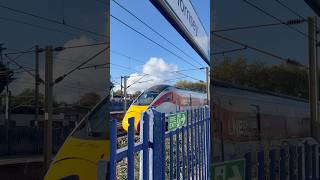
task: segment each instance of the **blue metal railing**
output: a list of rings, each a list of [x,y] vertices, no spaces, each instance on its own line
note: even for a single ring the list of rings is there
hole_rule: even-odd
[[[209,128],[210,124],[209,119],[209,113],[207,108],[201,108],[187,111],[186,124],[182,127],[170,131],[166,131],[166,119],[165,114],[153,110],[149,110],[143,114],[142,127],[139,143],[135,143],[134,136],[134,118],[129,119],[129,125],[127,137],[128,141],[128,146],[117,150],[116,120],[111,120],[111,134],[110,139],[111,143],[110,150],[110,179],[115,180],[116,178],[117,163],[127,157],[127,178],[131,180],[135,179],[135,162],[134,157],[136,153],[140,153],[142,161],[140,163],[140,178],[145,180],[150,179],[155,179],[163,180],[167,178],[172,179],[191,179],[208,179],[209,171],[209,144],[210,146]],[[169,165],[166,168],[166,160],[168,160]]]
[[[134,159],[135,154],[140,153],[139,178],[144,180],[153,179],[157,180],[172,179],[209,179],[210,175],[210,124],[209,111],[206,107],[194,110],[186,111],[186,124],[182,127],[170,131],[166,131],[166,119],[165,115],[154,110],[149,110],[143,114],[141,122],[142,127],[139,141],[135,143],[134,132],[134,118],[129,119],[128,142],[128,146],[117,150],[117,123],[115,119],[111,123],[110,139],[111,143],[110,166],[110,180],[117,180],[117,163],[127,157],[127,162],[126,166],[128,179],[131,180],[138,178],[138,172],[134,170],[138,162]],[[244,155],[245,163],[245,180],[258,179],[264,180],[267,179],[273,180],[278,179],[283,180],[287,179],[294,180],[306,179],[305,180],[319,180],[320,148],[319,144],[311,144],[305,143],[298,145],[291,145],[286,147],[274,148],[266,150],[262,149],[252,152],[248,152]]]

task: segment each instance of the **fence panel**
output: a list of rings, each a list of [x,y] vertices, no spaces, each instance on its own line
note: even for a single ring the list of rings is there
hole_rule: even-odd
[[[152,179],[158,180],[171,179],[209,179],[210,175],[210,129],[209,110],[205,107],[200,109],[185,111],[186,118],[186,122],[183,126],[179,126],[175,129],[166,130],[166,126],[170,123],[165,115],[154,110],[149,110],[142,115],[141,123],[142,127],[139,141],[135,142],[134,121],[133,117],[129,121],[129,131],[127,135],[128,141],[128,146],[117,150],[116,120],[113,120],[111,124],[110,179],[117,180],[117,163],[122,160],[127,159],[126,169],[127,169],[127,179],[141,179],[145,180]],[[259,150],[252,152],[247,152],[244,157],[245,161],[245,180],[258,179],[271,179],[288,179],[292,180],[299,179],[319,179],[319,172],[320,148],[318,144],[310,144],[307,143],[299,145],[291,145],[288,147],[283,147],[266,150]],[[135,153],[140,153],[140,160],[139,173],[135,170],[137,162],[135,159]],[[257,156],[257,163],[251,156]]]
[[[185,124],[174,129],[166,131],[166,125],[169,123],[165,114],[153,110],[149,110],[143,114],[141,121],[142,127],[140,134],[140,138],[139,142],[135,143],[134,132],[134,118],[129,118],[129,128],[127,136],[128,142],[128,146],[117,150],[117,136],[116,121],[112,119],[111,123],[110,138],[111,142],[110,151],[110,179],[113,180],[117,179],[117,163],[127,158],[126,170],[127,168],[127,179],[137,179],[138,174],[135,170],[136,165],[134,157],[135,153],[139,153],[140,155],[139,178],[145,180],[152,179],[156,180],[173,179],[208,179],[209,172],[209,142],[210,138],[208,137],[209,133],[209,114],[207,108],[198,108],[200,109],[189,110],[181,113],[185,114]],[[166,162],[167,160],[170,166],[166,167]]]

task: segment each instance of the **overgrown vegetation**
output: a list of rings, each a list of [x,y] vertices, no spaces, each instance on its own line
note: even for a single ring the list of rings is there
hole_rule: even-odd
[[[250,87],[263,90],[277,93],[297,97],[304,98],[308,99],[308,73],[307,69],[287,64],[274,65],[270,65],[257,62],[255,63],[247,63],[248,61],[243,58],[233,59],[229,58],[225,58],[222,62],[217,65],[216,66],[213,72],[214,79],[248,87]],[[179,81],[174,85],[180,88],[202,92],[206,92],[206,83],[204,82]]]

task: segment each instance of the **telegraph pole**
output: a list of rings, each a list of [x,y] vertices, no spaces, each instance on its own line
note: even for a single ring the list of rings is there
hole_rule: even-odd
[[[53,50],[52,46],[46,46],[45,53],[45,109],[44,130],[44,167],[45,173],[48,169],[52,158],[52,117],[53,95]]]
[[[7,146],[7,151],[8,155],[10,153],[9,146],[9,131],[10,113],[10,103],[11,91],[10,93],[8,85],[9,81],[9,73],[5,73],[6,79],[6,87],[5,110],[5,123],[4,121],[5,129],[5,138]],[[4,65],[3,57],[1,52],[7,48],[3,48],[3,44],[0,44],[0,60],[3,65]],[[7,64],[8,66],[8,63]]]
[[[209,106],[210,102],[210,87],[209,89],[210,85],[210,76],[209,78],[210,74],[209,70],[210,72],[210,67],[206,67],[206,81],[207,85],[206,83],[207,87],[207,101]]]
[[[37,126],[38,126],[38,124],[39,118],[38,120],[39,114],[39,83],[40,85],[39,78],[39,56],[40,50],[37,44],[35,47],[35,121],[34,121]]]
[[[127,76],[125,76],[123,77],[124,83],[123,81],[124,86],[123,91],[124,89],[124,95],[123,93],[124,99],[124,112],[128,111],[127,110]]]
[[[123,76],[121,76],[120,86],[121,90],[120,89],[121,93],[123,93],[123,82],[122,84],[123,80]]]
[[[210,156],[209,154],[210,159],[210,163],[212,166],[213,162],[212,160],[214,156],[214,151],[213,153],[214,147],[214,132],[213,127],[214,129],[214,95],[214,80],[213,76],[214,64],[213,44],[214,40],[213,38],[214,24],[213,22],[214,18],[214,7],[213,0],[210,0],[210,73],[209,71],[210,79],[210,84],[209,88],[210,96],[209,95],[210,103],[210,137],[211,135],[210,142]]]
[[[318,78],[317,73],[317,51],[316,46],[317,42],[316,31],[317,26],[316,23],[316,17],[308,17],[308,27],[309,55],[309,93],[310,113],[310,133],[312,137],[319,141],[320,139],[318,135],[319,133],[317,132],[318,128],[319,130],[317,122],[318,117],[318,93],[317,88],[318,90],[317,83]]]

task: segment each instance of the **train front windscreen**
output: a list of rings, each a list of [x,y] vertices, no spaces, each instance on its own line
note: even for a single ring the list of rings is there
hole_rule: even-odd
[[[159,94],[159,92],[150,91],[146,91],[148,92],[145,92],[139,96],[133,104],[133,105],[142,106],[150,105],[153,101]]]
[[[68,179],[96,179],[97,165],[98,160],[103,159],[108,159],[109,155],[109,149],[110,143],[108,135],[109,135],[108,128],[108,119],[107,115],[109,105],[106,97],[105,99],[98,104],[80,123],[76,128],[72,134],[67,139],[64,144],[59,151],[51,165],[46,175],[45,180]]]
[[[123,120],[122,122],[122,126],[124,130],[128,131],[129,123],[128,124],[128,119],[133,117],[134,119],[134,129],[138,131],[139,131],[140,127],[140,114],[149,108],[149,107],[152,103],[159,95],[162,92],[170,86],[166,85],[157,85],[148,89],[137,98],[129,108],[125,115]]]

